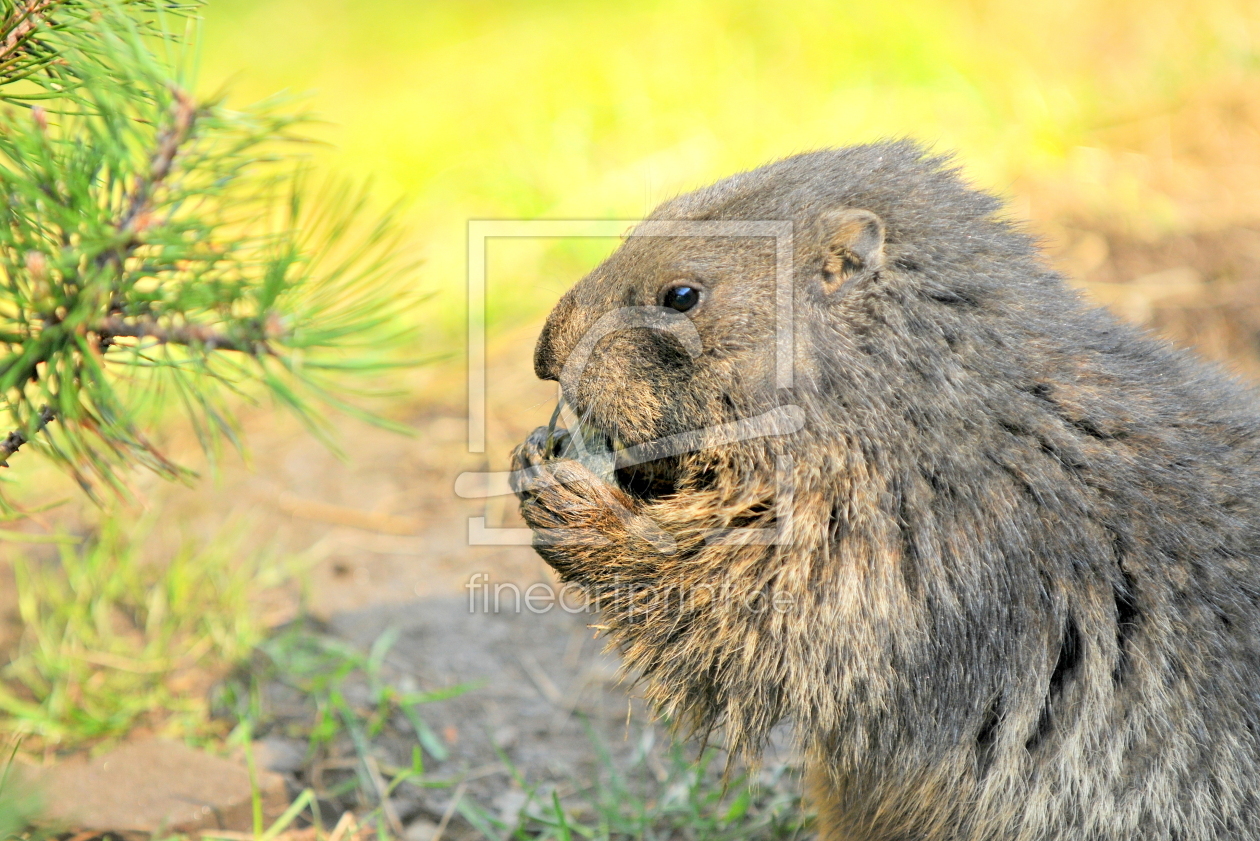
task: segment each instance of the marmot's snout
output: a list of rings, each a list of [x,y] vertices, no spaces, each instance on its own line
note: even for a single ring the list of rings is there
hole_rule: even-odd
[[[559,382],[563,362],[557,353],[554,340],[555,332],[551,318],[549,318],[535,346],[534,361],[534,372],[539,379]]]

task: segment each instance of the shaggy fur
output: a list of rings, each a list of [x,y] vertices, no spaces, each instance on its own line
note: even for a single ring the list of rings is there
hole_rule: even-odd
[[[663,714],[703,727],[722,726],[732,747],[752,753],[779,720],[790,719],[808,758],[823,839],[1132,839],[1260,839],[1260,412],[1249,393],[1218,370],[1083,303],[1041,260],[1031,240],[994,214],[1000,205],[910,142],[817,151],[783,160],[665,203],[653,214],[657,220],[791,220],[794,232],[794,381],[791,389],[774,388],[774,240],[762,238],[635,236],[561,299],[538,341],[536,372],[561,382],[566,400],[621,451],[616,484],[602,482],[576,459],[557,457],[565,439],[538,430],[513,456],[521,508],[545,560],[599,603],[606,630]],[[731,443],[720,426],[785,406],[805,425]],[[591,326],[623,307],[647,307],[648,319],[599,336],[578,365],[566,365]],[[662,290],[681,281],[702,288],[702,302],[684,315],[660,307]],[[699,447],[669,455],[660,440],[699,429]],[[779,530],[773,546],[749,532],[748,528]],[[663,456],[639,465],[626,452]]]

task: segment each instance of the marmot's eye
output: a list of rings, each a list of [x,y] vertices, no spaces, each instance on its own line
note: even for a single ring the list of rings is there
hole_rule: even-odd
[[[663,295],[662,305],[680,312],[685,312],[693,308],[700,300],[701,292],[698,287],[685,284],[680,284],[666,289]]]

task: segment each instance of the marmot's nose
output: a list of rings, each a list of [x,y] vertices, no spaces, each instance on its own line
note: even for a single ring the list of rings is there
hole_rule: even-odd
[[[565,363],[572,349],[572,342],[565,341],[564,336],[566,332],[563,327],[569,323],[569,319],[575,308],[570,295],[566,294],[558,303],[549,315],[537,341],[534,357],[534,369],[537,377],[544,380],[559,381]]]
[[[543,330],[536,345],[534,357],[534,369],[537,377],[543,380],[558,381],[562,366],[555,353],[553,337],[554,332],[549,321]]]

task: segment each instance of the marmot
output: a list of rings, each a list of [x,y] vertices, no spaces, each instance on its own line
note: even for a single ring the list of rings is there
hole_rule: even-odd
[[[602,624],[662,714],[703,727],[721,726],[733,748],[753,753],[779,720],[791,720],[807,760],[822,839],[1095,839],[1257,839],[1260,835],[1260,411],[1250,391],[1222,371],[1086,303],[1043,261],[1033,240],[999,215],[1000,201],[968,186],[946,160],[904,140],[800,154],[666,202],[650,218],[656,235],[633,236],[560,299],[537,342],[535,373],[558,382],[581,421],[582,436],[538,430],[514,454],[515,486],[539,552],[564,580],[579,583],[602,608]],[[788,222],[792,241],[695,226],[706,221]],[[577,440],[604,440],[616,462],[604,473],[572,455]]]

